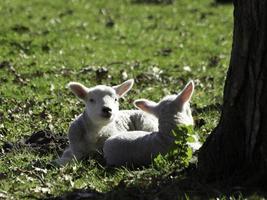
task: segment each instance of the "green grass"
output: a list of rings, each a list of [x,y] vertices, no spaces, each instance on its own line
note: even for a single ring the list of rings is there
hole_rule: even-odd
[[[233,10],[231,5],[217,5],[211,0],[196,1],[192,0],[178,0],[172,5],[139,4],[124,0],[99,0],[95,1],[79,0],[59,1],[31,0],[26,1],[16,0],[2,0],[0,4],[0,111],[0,146],[5,141],[17,141],[30,135],[36,131],[49,128],[56,134],[67,134],[68,127],[73,118],[82,111],[83,105],[66,88],[66,84],[70,81],[79,81],[88,86],[93,86],[97,84],[117,84],[123,81],[122,72],[126,73],[128,78],[135,78],[136,82],[133,89],[121,104],[122,109],[133,108],[131,102],[137,98],[147,98],[157,101],[164,95],[179,91],[188,80],[193,79],[196,84],[196,90],[193,98],[194,116],[196,120],[204,120],[204,125],[194,130],[204,138],[218,123],[219,111],[211,106],[222,102],[223,87],[227,68],[229,63],[232,39],[232,14]],[[99,192],[108,193],[113,190],[120,191],[124,189],[136,187],[147,192],[149,197],[153,192],[152,188],[157,188],[167,180],[178,180],[183,177],[177,173],[171,178],[167,170],[175,170],[170,165],[163,169],[156,169],[152,167],[140,170],[120,169],[108,169],[98,164],[94,160],[76,163],[59,169],[46,169],[46,164],[57,156],[56,151],[41,155],[28,149],[20,149],[0,156],[0,197],[17,199],[60,195],[75,188],[91,188]],[[107,73],[96,73],[104,67],[107,69]],[[176,192],[172,190],[173,194],[185,196],[182,192]]]

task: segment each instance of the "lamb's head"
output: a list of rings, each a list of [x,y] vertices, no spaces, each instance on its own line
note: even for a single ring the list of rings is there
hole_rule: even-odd
[[[89,118],[93,123],[101,125],[105,125],[112,121],[115,117],[119,110],[119,104],[118,100],[129,91],[132,87],[134,82],[132,78],[131,80],[126,81],[121,84],[112,87],[104,85],[98,85],[94,87],[88,88],[81,84],[76,82],[71,82],[67,85],[73,93],[86,104],[86,112]]]
[[[136,107],[146,112],[150,113],[154,115],[158,118],[159,122],[159,130],[162,131],[169,131],[179,124],[189,125],[193,125],[193,118],[192,116],[189,102],[192,96],[194,89],[194,85],[193,81],[190,81],[178,95],[172,95],[164,97],[160,102],[156,103],[152,101],[144,99],[136,100],[134,103]]]

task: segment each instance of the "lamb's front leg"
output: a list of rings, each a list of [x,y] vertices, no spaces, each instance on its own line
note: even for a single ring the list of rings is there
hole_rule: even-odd
[[[87,136],[84,124],[81,117],[80,117],[74,121],[70,126],[68,136],[70,144],[68,148],[66,149],[65,150],[63,154],[60,158],[56,160],[56,163],[63,166],[65,165],[73,159],[80,160],[88,155],[91,149],[93,148],[89,139]]]
[[[56,160],[55,162],[59,165],[63,166],[67,164],[69,162],[74,158],[74,156],[69,146],[66,150],[65,148],[65,150],[60,158],[56,159]]]
[[[66,164],[75,159],[79,161],[80,160],[81,160],[89,154],[89,152],[85,151],[84,152],[84,148],[77,147],[73,147],[73,145],[71,149],[71,146],[66,149],[65,150],[60,158],[56,160],[56,163],[62,166],[66,165]],[[82,145],[83,147],[85,146],[83,145]]]

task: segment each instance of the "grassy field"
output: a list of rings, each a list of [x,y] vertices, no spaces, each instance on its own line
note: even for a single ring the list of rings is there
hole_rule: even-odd
[[[232,35],[232,15],[233,9],[231,5],[218,5],[212,0],[177,0],[172,4],[152,4],[121,0],[99,0],[95,1],[79,0],[58,1],[34,0],[1,0],[0,5],[0,110],[0,146],[22,140],[41,130],[49,130],[56,135],[66,135],[69,124],[84,107],[65,86],[70,81],[78,81],[88,86],[99,84],[113,85],[133,77],[136,82],[133,89],[120,104],[122,109],[133,108],[132,101],[137,98],[148,98],[156,101],[165,95],[179,91],[188,80],[193,79],[196,84],[196,90],[192,100],[195,120],[198,122],[195,131],[204,140],[206,136],[217,124],[222,100],[223,87],[230,56]],[[15,199],[27,199],[59,196],[74,189],[91,189],[98,192],[97,197],[111,199],[159,199],[179,197],[187,199],[195,192],[175,187],[175,181],[183,179],[184,175],[179,173],[170,166],[160,169],[152,167],[136,170],[124,169],[109,169],[94,160],[73,163],[63,168],[48,168],[47,163],[56,158],[59,152],[53,149],[42,154],[29,148],[14,148],[9,152],[5,152],[3,147],[0,159],[0,198]],[[205,187],[198,184],[197,188]]]

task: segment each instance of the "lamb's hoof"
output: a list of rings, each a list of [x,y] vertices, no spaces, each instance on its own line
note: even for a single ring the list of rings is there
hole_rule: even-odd
[[[63,163],[61,159],[57,159],[53,160],[48,164],[55,168],[59,168],[65,165],[65,163]]]

